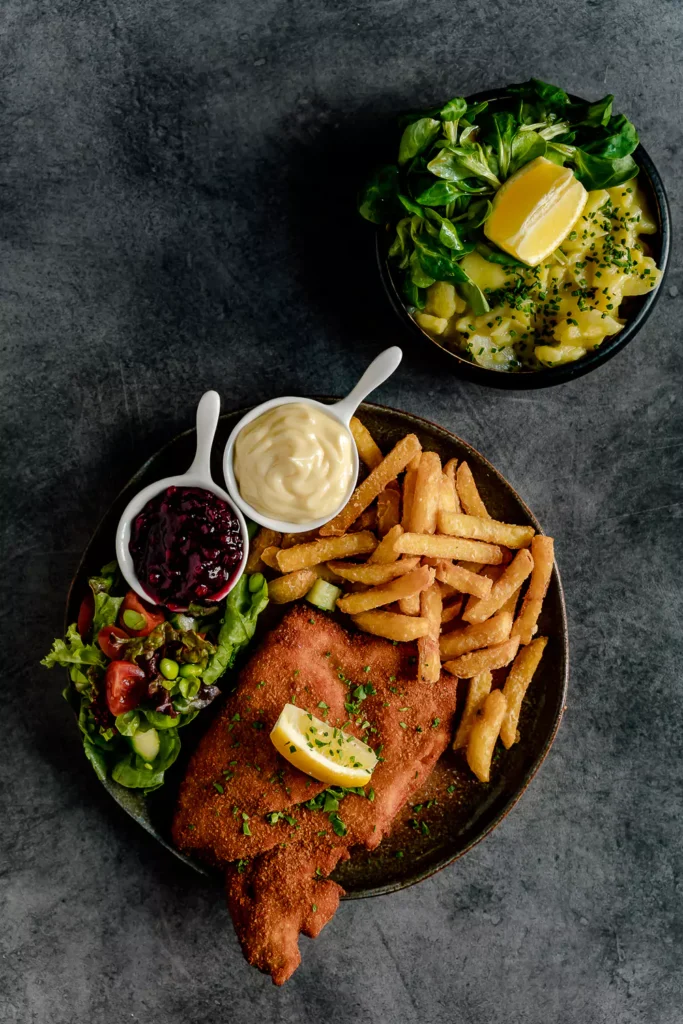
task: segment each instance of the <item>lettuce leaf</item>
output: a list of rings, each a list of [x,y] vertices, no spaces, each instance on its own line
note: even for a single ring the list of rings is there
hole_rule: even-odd
[[[212,684],[222,676],[226,670],[234,665],[237,655],[250,641],[254,634],[258,617],[268,603],[268,589],[266,580],[259,572],[250,576],[243,575],[225,600],[225,608],[216,644],[216,651],[211,657],[202,677],[203,684]]]
[[[173,764],[180,751],[181,743],[176,729],[167,729],[159,733],[160,748],[157,756],[151,764],[151,768],[146,768],[144,759],[131,750],[114,765],[111,774],[112,778],[121,785],[127,788],[137,788],[144,789],[146,793],[158,788],[164,783],[164,771]]]
[[[101,629],[114,624],[118,615],[120,607],[123,601],[123,597],[114,597],[109,593],[114,583],[117,566],[115,562],[103,567],[100,576],[91,577],[88,582],[94,598],[93,637],[96,638]]]
[[[84,644],[78,630],[75,622],[68,627],[65,641],[57,638],[53,643],[51,651],[39,663],[48,668],[59,666],[70,668],[72,666],[97,666],[102,668],[106,667],[106,659],[100,648],[94,644]]]

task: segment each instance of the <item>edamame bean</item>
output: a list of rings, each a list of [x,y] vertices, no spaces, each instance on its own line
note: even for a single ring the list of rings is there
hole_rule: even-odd
[[[179,673],[181,677],[188,679],[194,679],[202,675],[202,670],[201,666],[190,663],[180,665]]]
[[[162,674],[167,680],[174,680],[178,676],[179,670],[179,666],[177,662],[169,658],[163,658],[160,662],[159,667]]]

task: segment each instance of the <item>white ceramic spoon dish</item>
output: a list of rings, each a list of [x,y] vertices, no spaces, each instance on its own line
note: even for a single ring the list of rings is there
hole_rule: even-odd
[[[348,502],[356,486],[359,464],[357,449],[349,428],[350,421],[356,410],[367,395],[381,385],[397,368],[402,358],[402,351],[397,345],[385,350],[372,362],[351,392],[342,400],[329,405],[307,398],[287,396],[270,400],[255,407],[240,420],[231,433],[224,452],[223,467],[227,490],[233,501],[246,516],[263,526],[279,532],[298,533],[319,528],[334,517]],[[347,491],[339,505],[333,512],[322,517],[301,523],[294,523],[264,515],[247,502],[242,496],[234,473],[234,449],[237,437],[246,426],[271,409],[288,404],[304,404],[320,409],[340,423],[350,436],[353,466]]]
[[[138,579],[129,547],[132,522],[151,499],[170,486],[199,488],[209,491],[225,502],[238,520],[243,548],[242,560],[227,584],[218,593],[201,599],[214,604],[227,595],[237,582],[244,570],[248,556],[249,541],[246,523],[242,514],[228,494],[212,480],[210,465],[210,455],[220,413],[220,397],[216,391],[208,391],[202,397],[198,405],[196,419],[197,441],[195,458],[186,473],[162,479],[145,487],[128,504],[122,515],[117,528],[115,545],[118,564],[126,581],[139,597],[152,604],[159,604],[142,586]]]

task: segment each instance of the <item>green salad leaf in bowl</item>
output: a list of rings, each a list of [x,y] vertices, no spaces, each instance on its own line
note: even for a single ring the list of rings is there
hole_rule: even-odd
[[[389,230],[388,260],[407,309],[419,327],[441,346],[488,370],[531,371],[579,360],[625,327],[619,308],[624,299],[652,291],[662,278],[643,237],[658,231],[637,181],[639,168],[632,155],[639,143],[636,127],[622,114],[614,114],[611,94],[594,103],[573,100],[559,87],[536,79],[506,88],[493,100],[452,99],[441,107],[402,118],[396,163],[377,169],[360,195],[359,210],[364,219]]]

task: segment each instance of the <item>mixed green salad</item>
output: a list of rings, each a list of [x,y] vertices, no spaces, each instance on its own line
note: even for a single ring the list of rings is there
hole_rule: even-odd
[[[475,316],[489,312],[488,296],[459,263],[474,250],[491,263],[521,269],[524,265],[485,238],[483,226],[492,209],[491,200],[504,181],[538,156],[569,167],[588,191],[614,188],[636,177],[639,168],[631,155],[640,141],[635,127],[623,114],[614,114],[612,94],[594,103],[572,101],[563,89],[536,79],[508,87],[493,101],[468,102],[465,97],[456,97],[440,108],[403,117],[397,162],[377,169],[360,196],[359,211],[364,218],[377,225],[388,225],[395,231],[388,256],[398,271],[409,311],[425,309],[427,289],[437,281],[453,283]]]
[[[181,745],[178,731],[221,693],[216,685],[254,635],[257,619],[268,603],[268,586],[262,574],[243,575],[222,603],[214,605],[191,605],[186,613],[171,613],[141,601],[133,591],[126,591],[116,562],[111,562],[89,581],[89,591],[82,603],[77,621],[68,627],[65,639],[58,639],[41,663],[49,668],[60,666],[68,668],[70,681],[63,694],[77,713],[85,753],[100,779],[111,778],[123,786],[151,792],[164,784],[164,773],[177,758]]]

